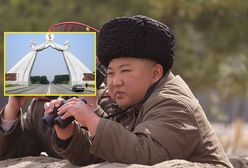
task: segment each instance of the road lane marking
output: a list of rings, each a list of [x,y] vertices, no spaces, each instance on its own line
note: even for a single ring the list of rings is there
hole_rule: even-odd
[[[50,88],[51,90],[51,85],[50,83],[48,89],[47,94],[51,94]]]

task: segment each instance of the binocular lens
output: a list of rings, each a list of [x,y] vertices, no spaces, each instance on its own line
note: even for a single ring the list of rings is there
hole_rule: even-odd
[[[56,117],[54,121],[55,123],[56,124],[61,128],[63,129],[67,127],[73,120],[74,122],[74,117],[70,117],[64,120],[61,119],[61,116],[57,116],[59,117]]]

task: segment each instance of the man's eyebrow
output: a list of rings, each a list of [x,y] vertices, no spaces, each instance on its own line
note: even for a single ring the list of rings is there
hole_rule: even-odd
[[[121,64],[121,65],[117,67],[119,68],[128,67],[132,65],[129,64]],[[108,67],[108,70],[112,70],[112,68],[110,67]]]

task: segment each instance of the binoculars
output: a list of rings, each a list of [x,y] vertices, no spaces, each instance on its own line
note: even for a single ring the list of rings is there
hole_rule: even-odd
[[[59,127],[63,129],[67,127],[71,122],[75,120],[75,118],[74,117],[70,117],[66,119],[65,120],[61,119],[61,116],[57,114],[59,108],[65,104],[66,102],[67,101],[63,101],[59,107],[54,107],[54,108],[53,112],[49,113],[48,115],[43,117],[42,119],[43,121],[47,126],[52,128],[55,124],[59,126]],[[87,104],[86,100],[82,99],[80,100]]]

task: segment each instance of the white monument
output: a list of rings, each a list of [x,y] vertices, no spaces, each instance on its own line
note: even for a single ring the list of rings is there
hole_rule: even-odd
[[[67,40],[64,44],[64,46],[55,43],[54,40],[54,36],[51,32],[46,35],[46,40],[43,44],[37,45],[36,45],[32,40],[30,44],[32,50],[28,53],[15,65],[6,73],[16,73],[16,81],[6,81],[7,84],[11,84],[28,85],[30,84],[30,75],[36,58],[37,52],[38,52],[49,47],[51,47],[59,51],[62,51],[65,62],[69,73],[70,79],[70,83],[71,85],[78,84],[83,84],[84,73],[92,73],[92,71],[87,68],[84,64],[69,51],[68,52],[69,47],[69,43]],[[88,84],[93,83],[95,82],[93,81],[91,82],[87,81]]]

